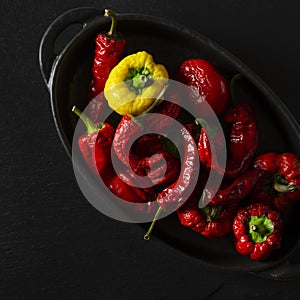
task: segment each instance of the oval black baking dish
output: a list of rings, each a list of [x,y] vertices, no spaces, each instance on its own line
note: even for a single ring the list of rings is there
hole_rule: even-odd
[[[165,65],[172,75],[183,60],[194,57],[201,57],[210,61],[219,68],[228,80],[237,73],[241,73],[243,77],[238,89],[238,97],[244,101],[251,102],[256,112],[261,133],[259,152],[272,151],[282,152],[287,151],[299,154],[300,126],[282,102],[264,82],[251,70],[238,59],[214,42],[202,35],[181,25],[156,17],[141,15],[124,14],[119,16],[118,28],[126,37],[127,42],[124,55],[142,50],[146,50],[154,56],[156,61]],[[59,136],[70,159],[73,134],[78,119],[71,113],[71,109],[75,104],[83,110],[86,104],[88,85],[91,79],[91,68],[94,52],[94,39],[99,32],[109,30],[109,19],[102,17],[103,12],[95,8],[78,8],[67,12],[59,17],[49,26],[42,39],[40,47],[40,66],[43,77],[49,91],[53,117]],[[226,270],[235,271],[252,272],[275,278],[282,279],[299,276],[299,266],[291,265],[286,263],[295,250],[299,249],[299,233],[297,221],[299,204],[285,215],[285,228],[282,248],[273,255],[270,259],[264,262],[254,262],[236,253],[230,236],[212,241],[203,238],[195,233],[180,226],[174,214],[159,221],[154,234],[164,242],[171,246],[182,255],[187,255],[192,259]],[[60,34],[72,24],[80,24],[80,30],[59,53],[54,53],[55,43]],[[88,186],[89,178],[85,178]]]

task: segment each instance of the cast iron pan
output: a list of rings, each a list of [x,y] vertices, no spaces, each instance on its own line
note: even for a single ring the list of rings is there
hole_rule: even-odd
[[[260,131],[260,146],[257,154],[268,151],[288,152],[294,152],[300,155],[300,126],[278,97],[256,74],[235,57],[211,40],[200,34],[181,25],[172,23],[166,20],[150,16],[126,14],[119,16],[118,28],[126,37],[127,41],[124,56],[141,50],[145,50],[152,54],[156,61],[165,65],[172,77],[181,62],[186,59],[196,57],[202,57],[213,63],[225,76],[229,80],[237,73],[241,73],[243,78],[238,87],[237,94],[238,98],[251,103],[255,110],[258,120]],[[104,11],[94,8],[88,8],[84,7],[71,10],[61,15],[49,26],[41,40],[39,56],[41,73],[49,91],[53,117],[59,135],[70,159],[73,134],[78,119],[71,112],[72,105],[76,105],[83,110],[86,104],[87,90],[91,77],[91,67],[94,53],[94,39],[99,32],[107,32],[109,28],[109,18],[102,17]],[[156,226],[154,235],[174,248],[174,250],[195,260],[224,270],[240,272],[250,272],[257,275],[277,279],[289,279],[300,276],[300,265],[297,261],[300,248],[299,242],[298,218],[300,205],[295,205],[284,217],[285,226],[282,248],[272,255],[270,259],[264,262],[255,262],[236,253],[231,236],[211,241],[180,225],[175,213],[159,221]],[[85,177],[86,185],[90,187],[89,178]],[[59,49],[61,41],[65,42],[63,48]],[[71,33],[75,28],[76,34]]]

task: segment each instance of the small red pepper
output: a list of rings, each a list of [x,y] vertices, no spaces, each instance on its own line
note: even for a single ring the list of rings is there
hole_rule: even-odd
[[[93,79],[91,86],[91,98],[93,98],[99,94],[103,92],[106,81],[113,67],[117,65],[123,52],[126,42],[122,34],[116,32],[117,16],[115,12],[109,9],[105,9],[104,16],[111,17],[111,27],[108,33],[99,33],[95,40],[96,44],[95,53],[93,65],[92,67]]]
[[[142,136],[136,143],[135,148],[135,153],[141,158],[140,162],[142,166],[146,171],[148,177],[154,185],[166,186],[171,184],[177,179],[180,172],[180,161],[178,157],[178,153],[174,145],[170,143],[168,139],[162,136],[154,134]],[[164,165],[163,159],[166,160]],[[166,163],[166,171],[165,169],[165,165]]]
[[[88,100],[90,103],[88,108],[90,117],[94,121],[103,120],[107,115],[107,111],[109,111],[109,106],[103,94],[104,87],[111,70],[115,67],[120,60],[121,56],[123,53],[126,41],[122,34],[116,32],[117,18],[116,13],[109,9],[105,9],[104,16],[111,17],[111,27],[108,33],[102,33],[98,34],[95,40],[95,44],[94,59],[92,67],[92,72],[93,78],[89,88]]]
[[[203,198],[201,199],[204,203],[208,203],[211,205],[234,205],[239,203],[247,197],[252,191],[256,183],[265,173],[265,171],[261,170],[254,169],[250,169],[243,174],[227,187],[223,189],[219,189],[215,195],[211,198],[212,192],[207,187],[203,193]]]
[[[131,151],[130,146],[134,143],[135,139],[143,134],[143,129],[138,123],[135,118],[128,114],[123,116],[116,129],[113,142],[113,148],[116,155],[123,164],[128,167],[133,169],[135,172],[139,173],[140,157],[136,155]]]
[[[236,238],[235,246],[237,251],[242,255],[249,256],[253,260],[264,260],[268,258],[274,250],[279,249],[281,245],[283,225],[282,219],[280,213],[272,210],[265,203],[255,203],[239,209],[233,223],[233,232]]]
[[[180,66],[176,78],[178,81],[191,87],[194,94],[191,100],[195,102],[195,114],[198,110],[200,106],[196,105],[205,101],[209,104],[217,116],[219,116],[223,113],[229,102],[229,88],[227,82],[224,77],[211,63],[206,60],[202,59],[190,59],[183,62]]]
[[[254,167],[257,169],[266,171],[266,175],[258,181],[251,195],[251,202],[264,202],[273,209],[280,211],[284,211],[288,209],[294,201],[300,201],[300,157],[293,153],[287,153],[279,154],[272,152],[268,152],[258,156],[254,162]]]
[[[221,237],[228,234],[232,231],[232,223],[236,210],[236,206],[225,206],[219,205],[215,206],[211,205],[208,205],[200,209],[198,206],[199,198],[190,200],[177,210],[177,215],[180,222],[183,226],[188,227],[206,237],[211,239]]]
[[[225,172],[217,163],[213,166],[211,165],[212,161],[210,145],[211,144],[209,140],[205,129],[203,127],[200,134],[198,146],[199,159],[206,168],[213,168],[220,172],[224,172],[224,178],[234,179],[237,178],[247,170],[250,166],[257,149],[259,141],[259,131],[254,111],[249,103],[243,103],[241,104],[237,104],[227,110],[224,115],[223,120],[226,124],[231,124],[231,128],[228,141],[228,159],[226,163]],[[220,144],[220,132],[213,138],[212,143],[215,148],[216,153],[221,150],[225,145]]]
[[[155,130],[155,132],[159,132],[163,133],[165,132],[163,131],[172,126],[172,122],[171,118],[175,120],[179,117],[181,110],[181,106],[179,105],[180,101],[180,99],[179,95],[174,93],[170,94],[170,92],[168,95],[168,91],[167,89],[167,94],[165,97],[166,100],[162,101],[162,103],[156,106],[152,112],[154,114],[150,114],[147,118],[146,121],[146,125],[149,130]],[[159,118],[158,119],[156,114],[159,114],[164,115]],[[168,116],[164,118],[163,116]]]
[[[102,174],[104,170],[110,163],[110,158],[109,160],[111,150],[114,133],[114,128],[109,124],[105,122],[99,124],[95,124],[83,113],[75,106],[71,110],[76,114],[77,114],[84,123],[88,131],[78,138],[78,145],[83,157],[87,164],[94,173],[95,174]]]
[[[152,187],[145,188],[141,188],[136,185],[135,184],[132,173],[130,169],[126,169],[122,170],[117,174],[113,171],[113,166],[110,166],[107,170],[107,172],[101,176],[105,184],[110,191],[117,196],[122,199],[129,202],[138,203],[149,203],[149,210],[151,207],[151,203],[155,203],[156,197],[156,193]]]

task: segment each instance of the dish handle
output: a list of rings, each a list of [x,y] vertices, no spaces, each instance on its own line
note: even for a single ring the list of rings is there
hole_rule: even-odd
[[[68,28],[72,25],[80,24],[77,34],[69,39],[70,41],[78,35],[80,31],[84,28],[87,23],[88,19],[94,18],[101,15],[101,10],[97,8],[93,7],[80,7],[78,8],[72,9],[62,14],[55,19],[48,27],[42,37],[39,48],[39,64],[41,73],[44,81],[47,87],[49,82],[52,67],[58,54],[55,51],[55,43],[60,35],[62,33]]]
[[[275,280],[292,280],[298,278],[300,278],[300,242],[299,240],[295,250],[291,255],[285,262],[274,267],[270,269],[260,272],[256,272],[253,274],[261,277],[270,278],[271,278]]]

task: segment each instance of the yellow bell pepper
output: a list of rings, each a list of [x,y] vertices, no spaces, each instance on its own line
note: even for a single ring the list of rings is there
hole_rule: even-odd
[[[121,115],[129,114],[134,115],[139,115],[149,108],[153,103],[161,94],[165,88],[169,76],[167,70],[163,65],[155,63],[151,54],[150,54],[145,51],[141,51],[134,54],[129,55],[120,61],[111,71],[104,88],[104,94],[109,106],[115,111]]]

